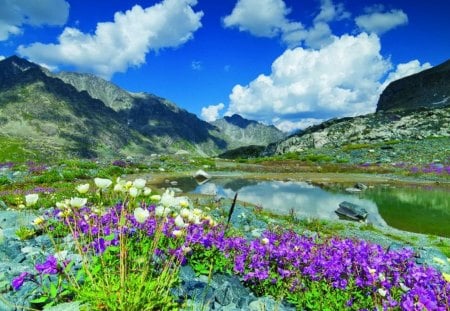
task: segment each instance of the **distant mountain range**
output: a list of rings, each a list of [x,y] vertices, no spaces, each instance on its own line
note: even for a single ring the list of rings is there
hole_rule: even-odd
[[[328,120],[321,124],[313,126],[300,133],[288,137],[270,145],[263,151],[263,155],[283,154],[290,152],[296,152],[300,153],[309,149],[327,147],[337,148],[347,145],[367,145],[394,141],[413,140],[421,140],[425,138],[450,137],[450,60],[442,64],[407,77],[394,81],[387,86],[380,96],[375,113],[362,116]]]
[[[211,124],[199,119],[193,114],[160,97],[145,93],[130,93],[111,83],[93,75],[65,72],[55,74],[37,65],[19,57],[13,56],[0,61],[0,142],[4,144],[13,141],[22,145],[29,153],[44,156],[113,157],[161,152],[172,153],[182,149],[199,155],[215,155],[230,149],[250,144],[255,145],[266,145],[284,137],[283,133],[274,127],[248,120],[236,115],[215,121]]]

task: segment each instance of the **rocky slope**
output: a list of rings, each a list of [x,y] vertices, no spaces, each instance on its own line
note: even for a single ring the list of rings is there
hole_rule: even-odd
[[[450,137],[450,60],[443,64],[399,80],[392,82],[381,95],[378,104],[376,113],[363,116],[333,119],[311,127],[300,133],[291,136],[277,143],[269,145],[263,153],[264,155],[281,154],[323,148],[336,148],[343,147],[348,149],[368,148],[372,145],[388,144],[394,142],[421,140],[427,138]],[[448,146],[445,153],[450,153]]]
[[[91,97],[85,92],[79,92],[72,86],[63,82],[59,79],[48,76],[41,67],[18,57],[10,57],[0,62],[0,139],[13,138],[20,141],[26,145],[27,150],[43,156],[52,156],[58,154],[62,154],[70,156],[93,157],[105,154],[117,154],[126,153],[126,149],[137,145],[141,151],[149,151],[153,149],[146,138],[124,125],[123,121],[119,115],[100,101]]]
[[[391,141],[414,140],[419,140],[430,137],[446,137],[450,136],[450,107],[447,108],[417,111],[412,113],[402,112],[396,113],[379,113],[366,115],[353,118],[346,118],[328,121],[316,126],[307,129],[300,135],[294,135],[277,144],[270,145],[267,152],[277,154],[281,154],[289,152],[301,152],[307,149],[327,147],[340,147],[348,145],[363,144],[371,144],[382,143]]]
[[[410,76],[394,81],[388,85],[381,95],[377,107],[377,112],[382,111],[414,110],[421,107],[434,108],[450,106],[450,60],[439,65]]]
[[[51,155],[69,155],[86,157],[107,156],[111,157],[144,154],[150,152],[171,153],[181,149],[200,155],[215,155],[229,149],[249,143],[264,145],[268,143],[267,137],[277,130],[252,121],[248,121],[247,129],[238,128],[241,134],[231,133],[228,127],[223,129],[199,119],[196,115],[178,107],[169,101],[151,94],[141,93],[130,93],[111,83],[93,75],[64,72],[55,74],[37,65],[15,56],[0,61],[0,140],[4,146],[12,141],[22,146],[27,152],[45,157]]]
[[[246,119],[236,114],[224,117],[211,123],[218,128],[226,141],[230,142],[228,149],[232,149],[245,146],[254,145],[266,145],[278,141],[285,137],[284,133],[273,126],[268,126],[258,122]]]

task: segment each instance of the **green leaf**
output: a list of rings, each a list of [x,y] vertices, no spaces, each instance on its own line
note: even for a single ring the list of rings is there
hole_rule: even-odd
[[[49,300],[50,299],[46,296],[42,296],[40,297],[32,300],[29,302],[36,304],[40,304],[45,302]]]
[[[51,283],[50,286],[50,291],[49,291],[51,299],[52,298],[56,298],[58,291],[57,286],[53,283]]]

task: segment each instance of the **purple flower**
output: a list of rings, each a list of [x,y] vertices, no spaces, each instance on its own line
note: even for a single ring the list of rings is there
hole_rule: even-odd
[[[35,269],[40,273],[38,274],[50,274],[50,275],[59,273],[58,272],[58,266],[56,257],[52,256],[54,255],[49,255],[44,263],[35,265]]]
[[[22,286],[24,282],[26,277],[30,275],[28,272],[22,272],[19,276],[13,279],[11,284],[14,290],[18,290]]]

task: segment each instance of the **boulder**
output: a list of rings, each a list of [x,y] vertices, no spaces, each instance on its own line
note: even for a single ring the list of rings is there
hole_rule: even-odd
[[[205,170],[199,169],[201,170],[196,171],[193,176],[195,180],[196,180],[199,185],[206,183],[211,177],[209,174],[204,171]]]
[[[349,219],[358,221],[367,219],[368,213],[363,207],[346,201],[342,201],[344,202],[339,203],[339,207],[335,212],[341,217],[347,218]]]

